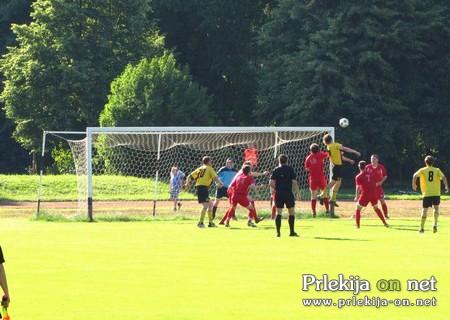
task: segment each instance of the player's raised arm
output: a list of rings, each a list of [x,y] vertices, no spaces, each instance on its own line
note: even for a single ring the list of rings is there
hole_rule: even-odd
[[[362,156],[361,155],[360,152],[357,151],[348,147],[342,146],[341,145],[340,150],[348,153],[352,153],[354,154],[358,157]]]
[[[354,160],[353,160],[342,155],[342,160],[350,163],[353,164],[355,163]]]

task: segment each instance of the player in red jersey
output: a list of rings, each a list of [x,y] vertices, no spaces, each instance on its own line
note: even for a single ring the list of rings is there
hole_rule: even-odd
[[[382,206],[382,209],[385,219],[389,219],[388,212],[388,208],[386,202],[384,198],[384,191],[382,186],[387,178],[387,172],[384,166],[379,163],[379,157],[376,153],[371,156],[371,164],[366,166],[366,170],[373,173],[377,188],[378,196]]]
[[[238,204],[248,209],[249,210],[248,219],[248,225],[252,227],[257,227],[252,221],[252,217],[257,217],[255,208],[250,201],[248,196],[248,192],[250,188],[255,190],[258,188],[255,184],[255,181],[251,174],[251,166],[246,166],[242,169],[242,173],[237,175],[236,178],[232,182],[229,187],[231,197],[230,198],[230,202],[231,206],[228,210],[226,214],[226,222],[225,226],[228,227],[230,226],[230,221],[234,214],[236,208]]]
[[[365,169],[366,165],[366,161],[359,161],[358,166],[360,172],[355,178],[356,189],[355,200],[357,202],[356,207],[356,228],[359,229],[360,227],[360,223],[361,209],[367,206],[369,202],[372,204],[374,210],[377,214],[380,219],[386,227],[389,227],[385,220],[381,211],[378,207],[378,198],[377,187],[374,178],[373,173]]]
[[[264,220],[264,217],[258,217],[256,212],[256,208],[254,199],[249,195],[248,196],[249,202],[251,203],[254,209],[255,209],[254,214],[251,218],[255,220],[256,224]],[[230,184],[231,185],[237,178],[239,176],[243,173],[243,168],[246,166],[250,166],[251,170],[253,170],[253,167],[251,161],[245,161],[242,166],[241,170],[239,170],[235,176]],[[250,171],[250,175],[254,178],[259,177],[266,175],[267,175],[271,172],[265,171],[263,173]],[[222,225],[224,224],[227,218],[227,214],[226,212],[218,224]],[[231,204],[231,199],[233,190],[229,188],[227,191],[228,198]],[[253,227],[253,222],[249,220],[248,222],[248,226]],[[232,219],[237,220],[234,213],[233,214]]]
[[[306,158],[305,163],[305,167],[308,172],[309,170],[309,182],[311,194],[311,205],[313,217],[316,217],[316,209],[318,190],[323,190],[327,184],[326,179],[324,173],[324,167],[325,165],[324,160],[329,157],[329,152],[321,152],[319,147],[316,143],[312,143],[310,147],[311,154]],[[326,208],[326,212],[329,213],[329,204],[328,197],[329,196],[325,195],[323,200]]]

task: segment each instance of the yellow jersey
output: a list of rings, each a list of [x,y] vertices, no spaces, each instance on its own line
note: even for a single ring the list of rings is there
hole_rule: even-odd
[[[329,157],[331,161],[334,165],[342,165],[342,154],[340,148],[342,145],[339,143],[335,142],[328,145],[327,146],[327,150],[328,150],[330,155]]]
[[[438,168],[430,166],[431,167],[426,167],[419,169],[416,173],[420,178],[420,186],[422,193],[424,197],[437,196],[441,196],[441,180],[443,176],[442,171]]]
[[[217,175],[214,169],[210,166],[202,165],[202,166],[198,168],[190,174],[196,181],[195,186],[209,186],[212,182],[213,179],[217,177]]]

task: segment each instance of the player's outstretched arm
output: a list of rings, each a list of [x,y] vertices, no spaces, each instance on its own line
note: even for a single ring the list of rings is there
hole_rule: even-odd
[[[270,174],[270,172],[268,171],[263,171],[265,172],[260,173],[262,172],[251,172],[251,176],[254,177],[259,177],[264,176]]]
[[[361,155],[360,152],[357,151],[348,147],[342,146],[341,145],[340,150],[348,153],[352,153],[354,154],[358,157],[362,156]]]
[[[354,164],[354,160],[353,160],[342,155],[342,160],[348,162],[352,164]]]
[[[219,187],[223,187],[223,182],[217,177],[213,178],[213,179],[217,184]]]

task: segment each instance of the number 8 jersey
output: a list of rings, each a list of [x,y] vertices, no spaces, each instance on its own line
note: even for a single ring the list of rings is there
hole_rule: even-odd
[[[420,186],[422,193],[424,197],[437,196],[441,196],[441,180],[443,176],[442,171],[438,168],[431,166],[427,167],[424,167],[418,170],[416,173],[420,178]]]

